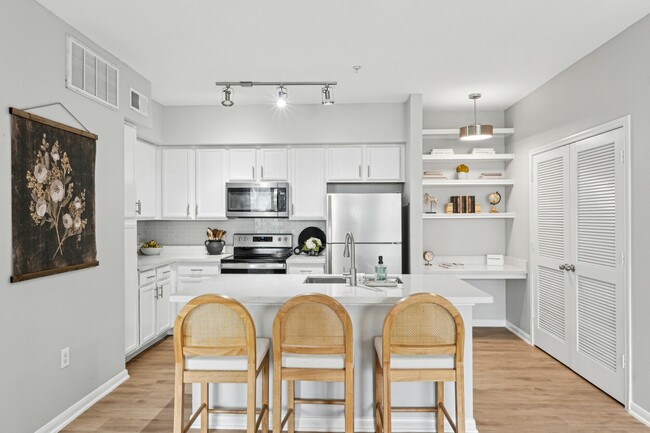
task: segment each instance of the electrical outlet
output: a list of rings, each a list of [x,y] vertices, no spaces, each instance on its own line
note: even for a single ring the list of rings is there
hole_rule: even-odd
[[[61,369],[68,367],[70,363],[70,347],[66,347],[61,350]]]

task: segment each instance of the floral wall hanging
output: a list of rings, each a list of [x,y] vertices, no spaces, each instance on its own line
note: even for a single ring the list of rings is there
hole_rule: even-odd
[[[96,135],[13,108],[9,110],[12,115],[12,225],[13,271],[11,281],[15,282],[98,265],[96,258],[95,217],[95,175]]]

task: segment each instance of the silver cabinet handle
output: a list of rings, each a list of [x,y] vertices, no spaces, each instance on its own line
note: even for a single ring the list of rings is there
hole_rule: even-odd
[[[137,215],[141,215],[141,202],[142,201],[138,200],[136,202],[136,213]]]
[[[261,166],[261,178],[263,181],[264,177],[264,173],[263,166]]]
[[[163,274],[164,275],[170,274],[171,271],[164,271]]]
[[[198,217],[198,202],[195,206],[195,217]]]
[[[367,177],[370,178],[371,174],[371,173],[370,169],[371,171],[370,165],[368,165],[367,170]]]
[[[362,175],[361,172],[361,165],[359,165],[358,168],[358,173],[360,179]]]
[[[295,214],[295,210],[294,203],[292,203],[291,206],[291,212],[292,216]]]
[[[312,273],[312,270],[300,270],[300,273],[303,274],[308,274]]]
[[[191,272],[201,272],[204,270],[201,268],[197,268],[193,269],[190,269]]]
[[[158,288],[160,287],[156,286],[154,293],[154,299],[157,299],[155,300],[159,299],[158,294]]]
[[[159,297],[160,299],[164,298],[164,291],[163,291],[164,289],[162,285],[160,287],[160,292]]]
[[[155,278],[155,275],[150,275],[152,276],[148,276],[147,279],[150,279]]]
[[[252,178],[255,179],[255,168],[256,167],[252,166]]]
[[[559,264],[559,269],[562,270],[566,270],[566,266],[565,264],[561,264],[560,266]]]
[[[186,209],[186,214],[189,219],[190,213],[190,206],[188,202]]]

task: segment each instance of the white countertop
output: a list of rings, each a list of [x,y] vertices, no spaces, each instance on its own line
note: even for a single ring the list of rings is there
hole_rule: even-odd
[[[486,256],[437,256],[431,264],[431,266],[423,266],[423,273],[429,275],[453,275],[463,279],[527,279],[527,262],[526,260],[505,256],[504,265],[498,266],[486,265]],[[446,268],[440,266],[441,263],[452,263],[463,264],[459,267]]]
[[[442,295],[456,305],[470,305],[493,302],[492,296],[454,276],[439,275],[409,274],[399,276],[405,282],[394,288],[371,288],[360,285],[351,287],[345,284],[304,284],[305,275],[281,274],[221,274],[195,286],[170,295],[170,302],[185,303],[202,294],[217,293],[235,298],[244,304],[253,305],[275,305],[282,304],[295,295],[307,293],[321,293],[334,297],[345,305],[393,305],[400,299],[412,293],[427,291]]]
[[[180,261],[205,262],[220,263],[221,259],[232,256],[232,252],[228,252],[232,247],[226,246],[224,249],[225,253],[218,255],[208,255],[205,246],[163,246],[161,254],[157,256],[138,255],[138,271],[146,271],[157,267],[174,263]]]
[[[301,254],[299,255],[293,255],[287,259],[287,264],[326,264],[326,255],[311,256],[306,254]]]

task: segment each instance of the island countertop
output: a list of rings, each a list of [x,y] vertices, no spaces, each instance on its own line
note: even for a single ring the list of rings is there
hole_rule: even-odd
[[[359,282],[357,286],[349,286],[345,284],[304,284],[305,275],[245,274],[216,276],[195,286],[170,295],[170,301],[183,304],[202,294],[217,293],[232,297],[246,305],[280,305],[295,295],[307,293],[321,293],[334,297],[345,305],[393,305],[400,299],[413,293],[422,292],[430,292],[443,296],[455,305],[470,305],[493,302],[493,297],[470,284],[454,276],[442,275],[406,274],[398,276],[404,282],[396,287],[383,288],[367,287],[362,284],[362,274],[359,274]]]

